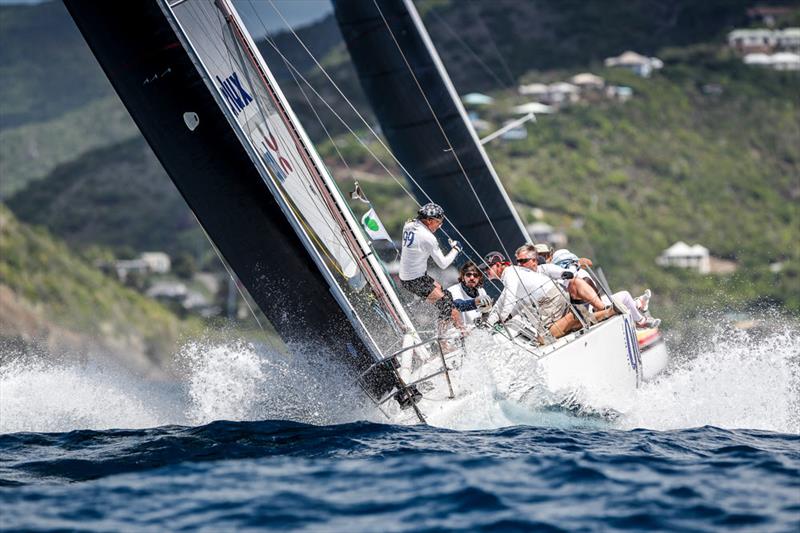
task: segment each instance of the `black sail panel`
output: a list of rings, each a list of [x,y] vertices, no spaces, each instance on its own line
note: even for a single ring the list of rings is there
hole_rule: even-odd
[[[369,353],[331,292],[329,286],[252,162],[160,8],[156,2],[90,2],[66,0],[67,8],[111,82],[153,150],[205,230],[255,301],[285,341],[302,344],[309,350],[325,350],[361,364],[371,359]],[[196,114],[198,121],[193,118],[185,113]]]
[[[423,190],[411,185],[420,204],[431,200],[443,206],[449,223],[456,227],[480,254],[495,250],[512,249],[528,240],[528,236],[474,133],[467,122],[465,113],[449,80],[419,21],[415,22],[416,11],[403,0],[334,0],[335,14],[365,92],[371,103],[382,130],[397,158]],[[475,250],[465,250],[475,259]]]

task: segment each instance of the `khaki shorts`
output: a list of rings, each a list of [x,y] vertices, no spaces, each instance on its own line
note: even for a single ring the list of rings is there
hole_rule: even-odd
[[[543,323],[547,328],[561,318],[569,311],[569,303],[567,299],[556,287],[552,287],[547,293],[546,297],[536,303]]]

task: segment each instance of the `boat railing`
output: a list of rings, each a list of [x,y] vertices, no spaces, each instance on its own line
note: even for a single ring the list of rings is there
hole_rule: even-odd
[[[451,400],[455,395],[450,374],[452,370],[447,361],[447,356],[463,349],[463,339],[459,338],[455,339],[437,335],[406,346],[376,361],[356,377],[356,381],[366,393],[370,400],[380,408],[391,399],[405,395],[415,405],[418,401],[414,388],[418,385],[431,380],[440,376],[444,376],[448,389],[448,396]],[[400,368],[399,359],[410,352],[427,354],[427,360],[439,359],[441,366],[434,370],[407,382],[400,380],[395,389],[379,398],[371,392],[368,384],[370,375],[384,368],[392,368],[396,370]]]

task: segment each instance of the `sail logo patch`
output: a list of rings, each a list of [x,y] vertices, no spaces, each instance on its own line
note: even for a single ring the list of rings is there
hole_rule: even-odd
[[[219,76],[214,76],[218,82],[220,90],[224,96],[230,108],[236,116],[253,101],[252,96],[245,90],[240,81],[236,72],[234,72],[224,80],[220,80]]]
[[[285,182],[287,175],[293,172],[293,168],[291,164],[285,157],[280,154],[277,141],[272,133],[267,130],[267,134],[261,142],[263,149],[264,155],[270,168],[275,172],[276,176],[281,183]]]

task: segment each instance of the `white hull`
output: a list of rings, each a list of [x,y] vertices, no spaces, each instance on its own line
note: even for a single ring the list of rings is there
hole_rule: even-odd
[[[453,427],[467,427],[478,411],[485,410],[483,421],[503,426],[502,413],[491,411],[498,401],[536,407],[544,405],[590,406],[591,410],[600,412],[619,408],[630,397],[641,381],[640,359],[634,331],[628,315],[614,317],[595,326],[583,334],[572,334],[551,345],[533,348],[498,334],[489,337],[480,333],[471,336],[465,350],[446,355],[455,398],[450,398],[446,377],[442,374],[419,386],[424,398],[417,404],[429,424]],[[385,406],[392,421],[414,423],[418,421],[412,410],[400,411],[395,402],[388,402]],[[416,380],[441,368],[441,359],[433,358],[413,373]]]

